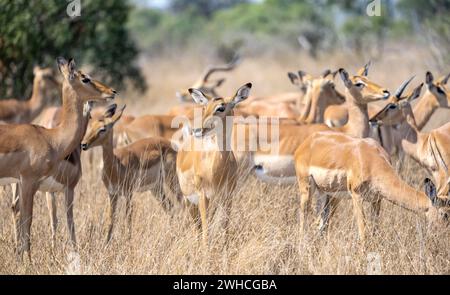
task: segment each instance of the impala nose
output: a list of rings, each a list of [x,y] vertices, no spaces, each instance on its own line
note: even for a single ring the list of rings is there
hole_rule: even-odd
[[[85,151],[86,150],[88,149],[88,145],[85,143],[81,143],[81,149]]]

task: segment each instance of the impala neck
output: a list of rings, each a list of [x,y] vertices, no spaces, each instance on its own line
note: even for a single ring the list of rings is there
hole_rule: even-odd
[[[39,78],[35,78],[33,82],[32,96],[31,97],[27,102],[28,106],[32,113],[36,113],[36,114],[40,113],[43,109],[45,105],[44,102],[44,89],[41,85],[41,79]]]
[[[422,192],[417,191],[399,178],[395,173],[391,167],[386,167],[383,171],[383,173],[376,173],[380,176],[372,183],[372,189],[379,193],[387,200],[403,208],[416,212],[425,212],[431,207],[431,203],[428,197]]]
[[[107,137],[103,142],[101,146],[102,146],[103,166],[103,170],[105,171],[106,175],[112,175],[115,170],[117,167],[116,162],[117,164],[117,159],[115,155],[114,156],[113,139],[113,130],[109,130]]]
[[[83,123],[83,102],[69,83],[65,81],[63,84],[62,107],[62,115],[61,124],[52,130],[56,133],[54,142],[61,159],[65,158],[68,155],[79,145],[82,139],[85,127]]]
[[[355,137],[360,138],[364,138],[369,136],[369,126],[368,109],[367,104],[360,104],[356,102],[352,94],[346,89],[346,98],[348,110],[348,117],[349,115],[348,121],[342,128],[346,134]]]
[[[414,108],[414,112],[416,120],[418,130],[420,130],[424,127],[431,117],[435,111],[435,110],[439,108],[439,105],[434,96],[434,95],[427,90],[424,95],[415,106]]]
[[[415,120],[414,114],[410,110],[405,116],[405,121],[401,124],[400,128],[401,142],[401,146],[405,153],[409,155],[418,161],[420,161],[420,154],[422,153],[422,149],[426,147],[422,146],[424,142],[423,137],[427,135],[420,132]]]

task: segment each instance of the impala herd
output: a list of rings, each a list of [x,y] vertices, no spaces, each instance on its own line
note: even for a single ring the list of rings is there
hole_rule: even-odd
[[[249,96],[253,84],[246,83],[228,98],[217,93],[225,78],[211,80],[213,73],[231,71],[240,63],[239,57],[226,65],[210,67],[191,88],[175,93],[181,103],[164,115],[147,115],[136,117],[124,114],[125,106],[119,107],[115,104],[104,107],[94,105],[116,98],[116,91],[77,69],[73,59],[57,58],[57,64],[63,80],[59,82],[56,74],[49,68],[34,68],[33,95],[26,101],[10,99],[0,101],[0,186],[10,185],[12,194],[12,213],[17,254],[21,260],[24,255],[31,260],[30,241],[34,196],[37,191],[46,192],[52,235],[52,245],[55,246],[56,218],[55,194],[63,191],[71,246],[77,248],[73,210],[75,188],[82,175],[81,152],[100,145],[103,157],[101,177],[109,196],[109,225],[106,244],[112,239],[117,203],[120,196],[125,197],[128,234],[131,235],[133,192],[150,191],[170,215],[176,206],[189,212],[198,228],[203,247],[208,247],[208,229],[214,203],[219,202],[225,210],[227,232],[234,191],[242,174],[254,174],[260,181],[277,184],[298,183],[300,194],[300,231],[302,237],[314,204],[314,213],[319,219],[319,232],[326,231],[340,199],[350,195],[361,244],[365,242],[367,219],[376,230],[382,198],[411,211],[426,213],[429,223],[445,227],[450,223],[450,122],[428,133],[421,131],[437,108],[450,108],[450,94],[446,87],[450,74],[436,80],[430,72],[426,73],[424,82],[405,95],[412,78],[407,79],[393,94],[369,78],[370,62],[353,75],[342,68],[336,71],[327,70],[315,77],[302,71],[287,74],[297,91],[264,97]],[[399,177],[391,164],[391,156],[409,155],[428,171],[431,177],[424,180],[424,191],[418,191]],[[62,107],[49,107],[48,92],[58,90],[62,98]],[[362,201],[368,201],[371,211],[365,217]],[[335,85],[339,76],[345,90],[342,94]],[[174,124],[181,116],[187,124]],[[249,119],[273,118],[270,122]],[[380,107],[375,101],[383,101],[384,107]],[[412,100],[418,100],[417,104],[411,105]]]

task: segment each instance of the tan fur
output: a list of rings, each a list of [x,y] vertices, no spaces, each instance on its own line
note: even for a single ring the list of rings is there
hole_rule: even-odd
[[[389,104],[371,120],[380,124],[391,126],[399,126],[393,130],[394,140],[394,144],[407,154],[417,161],[432,174],[437,183],[438,191],[444,194],[448,193],[449,188],[450,174],[448,170],[450,163],[450,122],[428,133],[420,131],[410,104],[411,100],[419,96],[422,85],[420,85],[406,100],[402,100],[398,102]]]
[[[277,156],[284,157],[288,155],[292,156],[298,146],[310,135],[319,131],[338,131],[356,137],[363,138],[369,136],[369,120],[367,112],[367,105],[369,102],[387,98],[389,92],[385,89],[370,81],[364,76],[353,76],[348,78],[352,85],[346,88],[346,98],[347,102],[350,106],[350,119],[343,127],[331,128],[324,124],[312,124],[296,126],[294,125],[284,125],[280,128],[279,145],[280,151],[274,155],[273,161],[276,161]],[[255,171],[257,172],[271,175],[275,177],[271,172],[270,164],[261,163],[254,163],[261,171]],[[286,166],[282,177],[292,176],[294,162],[286,162]],[[262,154],[268,154],[259,150],[253,153],[253,158],[257,157]],[[357,83],[364,83],[364,87],[358,87],[354,85]]]
[[[0,100],[0,122],[9,123],[29,123],[38,116],[48,103],[49,92],[54,89],[61,89],[60,83],[55,80],[53,70],[49,68],[40,68],[36,66],[34,69],[34,73],[33,88],[31,98],[27,100],[9,99]]]
[[[83,135],[83,104],[89,100],[104,100],[115,96],[115,91],[97,81],[89,79],[85,84],[84,81],[89,77],[80,71],[75,70],[75,65],[72,60],[68,62],[59,57],[58,63],[64,78],[62,89],[63,95],[63,112],[61,124],[51,129],[29,124],[13,125],[0,125],[0,178],[14,178],[20,180],[20,191],[19,206],[13,206],[15,220],[19,221],[20,236],[18,248],[19,255],[21,256],[26,251],[31,259],[30,248],[30,232],[32,217],[33,199],[36,191],[44,179],[53,174],[54,169],[57,169],[59,163],[71,153],[79,144]],[[70,209],[73,201],[69,200]]]
[[[162,203],[164,210],[169,210],[173,207],[171,199],[166,198],[164,191],[164,184],[171,188],[180,197],[178,182],[176,178],[176,152],[172,147],[170,141],[160,137],[151,137],[137,140],[129,145],[118,148],[113,148],[114,125],[121,117],[123,109],[116,113],[115,106],[113,110],[109,110],[100,118],[91,122],[82,144],[84,150],[98,145],[102,147],[103,155],[103,163],[102,180],[108,192],[110,200],[109,227],[107,241],[111,240],[114,224],[114,220],[117,204],[117,200],[121,195],[126,198],[127,217],[129,229],[129,234],[131,234],[132,194],[136,191],[150,190],[153,194]]]
[[[295,153],[295,167],[300,193],[300,230],[303,236],[309,212],[309,205],[315,191],[317,191],[316,197],[321,220],[320,230],[326,230],[332,213],[334,200],[340,195],[329,195],[341,192],[349,192],[353,202],[353,209],[358,227],[359,237],[364,245],[366,228],[362,202],[367,201],[371,203],[373,212],[372,217],[377,218],[379,212],[381,199],[385,199],[404,208],[418,212],[425,212],[431,221],[436,221],[440,214],[449,211],[449,203],[445,196],[441,196],[439,206],[437,201],[434,206],[429,198],[423,192],[419,192],[401,180],[389,163],[389,157],[380,145],[372,139],[359,139],[340,133],[320,132],[314,134],[298,147]]]
[[[177,173],[182,191],[190,210],[192,216],[197,223],[201,228],[203,242],[205,247],[208,239],[209,200],[218,198],[220,193],[226,192],[222,197],[225,204],[225,208],[228,220],[231,208],[232,193],[236,185],[237,177],[237,164],[234,156],[229,148],[225,148],[223,140],[231,135],[231,130],[226,126],[225,121],[227,116],[233,116],[233,109],[235,105],[241,101],[246,99],[251,88],[251,84],[247,84],[238,90],[235,96],[230,99],[219,98],[213,99],[209,98],[204,94],[197,90],[191,88],[191,93],[195,101],[201,105],[202,111],[201,126],[191,126],[193,135],[190,135],[189,140],[184,142],[177,156]],[[219,119],[223,124],[223,129],[219,130],[212,129],[215,125],[208,124],[213,117]],[[222,139],[218,138],[218,132],[223,132],[226,136]],[[198,198],[198,203],[193,199]]]

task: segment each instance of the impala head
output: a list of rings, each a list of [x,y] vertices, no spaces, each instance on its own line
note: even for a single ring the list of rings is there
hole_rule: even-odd
[[[197,89],[201,91],[205,94],[214,97],[218,96],[216,89],[222,85],[226,78],[214,79],[210,79],[211,75],[216,72],[225,72],[233,70],[241,61],[240,56],[236,54],[228,64],[216,66],[209,66],[197,81],[190,88]],[[190,101],[190,94],[189,90],[176,91],[176,97],[182,102]]]
[[[405,96],[401,96],[407,84],[403,83],[401,87],[397,90],[394,101],[389,103],[386,106],[370,119],[370,124],[387,125],[392,126],[397,125],[410,118],[413,119],[413,113],[411,105],[411,102],[419,97],[423,86],[423,82],[410,93]],[[408,84],[411,80],[411,79],[407,81]]]
[[[56,80],[54,71],[50,68],[42,68],[38,66],[33,67],[34,81],[38,83],[41,88],[57,88],[61,87],[61,83]]]
[[[69,59],[69,62],[60,56],[57,60],[58,67],[64,78],[64,82],[68,82],[76,92],[83,102],[92,101],[104,101],[115,98],[117,92],[113,89],[96,80],[92,79],[90,76],[75,68],[75,63],[73,59]]]
[[[309,74],[308,74],[303,71],[299,70],[298,73],[298,75],[294,73],[290,72],[288,72],[288,77],[293,85],[297,86],[304,94],[306,94],[310,81],[314,78]]]
[[[438,106],[441,107],[450,108],[450,93],[446,86],[448,81],[450,77],[450,74],[447,75],[440,78],[436,81],[434,81],[434,78],[431,72],[428,71],[426,74],[426,79],[425,79],[427,90],[426,95],[432,95],[436,101]]]
[[[223,123],[227,116],[232,116],[234,107],[239,103],[248,98],[252,84],[248,83],[238,89],[234,96],[227,98],[218,97],[214,98],[210,97],[199,90],[191,88],[189,91],[194,101],[201,109],[201,121],[194,117],[194,126],[192,126],[192,132],[195,137],[200,137],[207,134],[215,129],[217,120],[221,120]]]
[[[424,182],[424,187],[425,193],[428,197],[430,199],[431,205],[429,209],[426,213],[427,218],[430,223],[446,226],[450,225],[450,198],[446,195],[438,196],[437,190],[433,182],[427,177]]]
[[[347,90],[355,100],[356,103],[365,104],[375,101],[388,99],[390,96],[390,92],[386,89],[372,82],[367,78],[368,70],[370,63],[367,63],[363,68],[359,70],[357,76],[350,76],[343,68],[339,69],[339,73],[341,78],[342,79]]]
[[[108,106],[103,115],[95,119],[92,119],[89,123],[88,129],[82,141],[81,147],[84,150],[90,149],[89,148],[101,145],[110,138],[111,132],[114,125],[121,117],[126,106],[125,104],[120,110],[117,110],[117,104],[113,104]]]
[[[225,78],[220,79],[203,81],[205,80],[201,79],[192,85],[191,88],[197,89],[208,95],[214,96],[218,96],[217,95],[216,89],[222,85],[225,80]],[[179,101],[184,102],[189,101],[189,100],[191,96],[189,91],[188,89],[183,91],[184,90],[178,91],[176,92],[176,96]]]

